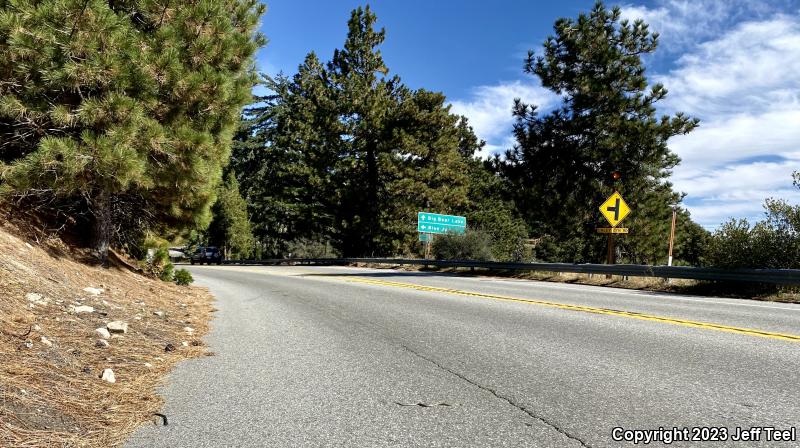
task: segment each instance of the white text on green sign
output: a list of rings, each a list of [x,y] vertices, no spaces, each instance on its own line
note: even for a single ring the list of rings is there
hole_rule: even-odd
[[[429,233],[446,233],[450,232],[459,233],[464,233],[466,226],[466,218],[462,216],[445,215],[423,212],[418,212],[418,232]]]

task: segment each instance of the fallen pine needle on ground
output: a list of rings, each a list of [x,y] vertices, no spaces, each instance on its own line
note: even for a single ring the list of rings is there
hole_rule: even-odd
[[[155,389],[177,362],[208,354],[203,342],[213,310],[211,295],[203,288],[181,286],[146,277],[119,262],[108,268],[93,265],[87,252],[71,248],[55,237],[39,238],[7,222],[0,227],[0,314],[0,447],[44,447],[67,446],[96,447],[119,446],[140,424],[162,424],[162,418],[156,415],[163,404]]]

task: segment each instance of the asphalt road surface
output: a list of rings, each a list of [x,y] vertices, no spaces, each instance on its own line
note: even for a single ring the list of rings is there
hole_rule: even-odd
[[[669,446],[799,447],[800,441],[768,442],[763,429],[759,441],[732,442],[738,427],[796,428],[800,423],[800,305],[692,297],[530,281],[335,267],[281,267],[191,266],[197,284],[211,288],[219,309],[207,340],[215,356],[184,362],[171,374],[163,392],[169,426],[144,425],[127,443],[131,447],[331,447],[579,447],[634,446],[631,441],[614,441],[614,436],[647,435],[625,431],[688,427],[691,436],[727,438],[723,441],[703,443],[676,442]],[[666,446],[658,441],[647,446]]]

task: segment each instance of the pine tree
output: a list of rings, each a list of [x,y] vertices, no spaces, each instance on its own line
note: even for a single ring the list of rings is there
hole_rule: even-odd
[[[404,89],[400,94],[401,99],[396,111],[383,125],[389,132],[381,146],[386,150],[378,165],[380,176],[380,198],[377,225],[380,230],[374,237],[382,254],[397,254],[406,252],[417,243],[418,236],[416,230],[417,212],[422,211],[454,214],[467,208],[469,204],[469,161],[460,151],[462,130],[459,124],[465,119],[450,113],[444,94],[424,90],[410,91]]]
[[[397,77],[387,79],[388,70],[377,47],[384,41],[386,31],[374,29],[377,18],[368,7],[354,9],[348,22],[348,33],[343,49],[337,49],[328,65],[333,95],[338,108],[337,113],[342,124],[340,136],[345,142],[337,170],[337,181],[345,185],[337,219],[344,224],[340,236],[343,247],[355,254],[373,254],[379,249],[376,237],[380,230],[379,216],[387,192],[381,179],[383,173],[381,167],[391,155],[390,129],[386,125],[386,120],[396,112],[403,90]]]
[[[94,229],[92,245],[103,260],[111,243],[129,243],[147,229],[166,232],[207,224],[212,203],[242,106],[250,100],[254,77],[252,55],[265,40],[255,31],[264,6],[254,0],[203,1],[186,4],[154,0],[111,2],[94,0],[34,1],[14,0],[0,5],[0,131],[0,155],[3,189],[6,194],[86,217]]]
[[[257,99],[258,105],[246,110],[246,118],[236,139],[232,160],[232,164],[239,175],[243,194],[248,201],[255,234],[262,243],[267,254],[277,256],[287,251],[291,241],[301,238],[313,240],[327,240],[332,239],[337,200],[332,170],[340,153],[336,147],[338,123],[328,84],[323,82],[324,68],[312,52],[300,66],[296,75],[290,79],[281,75],[273,79],[265,76],[264,85],[272,94]]]
[[[632,234],[622,246],[630,260],[654,263],[665,250],[671,216],[670,205],[679,203],[683,196],[672,190],[667,178],[680,159],[666,146],[669,137],[687,133],[697,126],[698,120],[682,115],[656,117],[655,105],[668,94],[662,84],[648,85],[641,56],[656,51],[658,34],[650,32],[645,22],[621,20],[620,8],[607,9],[601,1],[587,14],[580,14],[577,19],[561,18],[555,24],[555,35],[548,38],[541,56],[530,52],[525,64],[525,71],[540,78],[543,86],[563,97],[563,105],[541,117],[535,107],[517,101],[514,108],[516,146],[506,154],[506,160],[495,159],[495,166],[509,182],[509,190],[535,235],[552,237],[564,250],[555,255],[563,261],[601,261],[605,250],[604,238],[594,235],[594,228],[603,224],[597,207],[615,190],[619,190],[632,206],[632,215],[625,222]],[[616,170],[623,178],[618,182],[611,177]]]
[[[321,63],[315,54],[309,54],[293,78],[279,77],[265,81],[272,94],[262,100],[266,103],[248,112],[250,120],[240,134],[233,160],[251,209],[255,235],[267,243],[274,256],[284,254],[292,240],[317,241],[323,246],[330,243],[346,255],[386,255],[410,251],[416,244],[416,212],[422,210],[449,212],[467,207],[468,181],[466,160],[473,155],[462,147],[462,118],[450,113],[443,94],[423,90],[412,90],[403,85],[397,76],[391,77],[378,49],[384,38],[384,31],[375,29],[376,17],[368,7],[354,10],[348,23],[349,32],[343,49],[337,50],[328,64]]]
[[[211,244],[221,247],[226,258],[247,258],[252,255],[254,240],[248,215],[247,204],[240,194],[238,182],[233,172],[229,172],[224,181],[220,186],[216,202],[212,208],[213,219],[208,229],[208,239]]]

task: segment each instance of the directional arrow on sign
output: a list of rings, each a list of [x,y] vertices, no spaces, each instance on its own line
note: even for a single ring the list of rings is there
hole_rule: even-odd
[[[612,227],[616,227],[630,212],[630,208],[618,192],[614,192],[600,207],[600,211]]]

